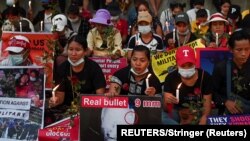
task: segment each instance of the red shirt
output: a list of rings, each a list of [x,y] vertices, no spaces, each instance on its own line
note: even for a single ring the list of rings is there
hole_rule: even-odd
[[[121,35],[122,36],[126,35],[127,37],[128,33],[128,25],[127,21],[123,19],[119,19],[115,25],[114,26],[120,31]]]

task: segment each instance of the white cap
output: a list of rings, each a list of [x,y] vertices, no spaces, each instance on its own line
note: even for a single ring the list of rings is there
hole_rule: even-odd
[[[25,48],[29,48],[30,47],[30,43],[28,38],[24,36],[20,35],[16,35],[16,36],[11,37],[8,43],[8,47],[4,50],[7,51],[9,51],[17,53],[19,53],[25,49]]]

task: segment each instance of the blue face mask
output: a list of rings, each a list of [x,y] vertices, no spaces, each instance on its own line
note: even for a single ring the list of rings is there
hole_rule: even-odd
[[[22,54],[19,54],[15,55],[9,55],[9,57],[11,61],[13,66],[18,65],[20,65],[23,61],[23,55]]]

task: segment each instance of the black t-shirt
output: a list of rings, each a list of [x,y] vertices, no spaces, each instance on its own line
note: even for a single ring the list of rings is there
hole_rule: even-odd
[[[72,71],[72,77],[70,73],[71,66],[70,68],[70,63],[67,61],[60,65],[56,72],[55,77],[56,84],[60,84],[60,86],[57,91],[61,91],[65,92],[65,96],[64,103],[66,105],[70,105],[72,100],[73,100],[72,87],[71,82],[78,82],[75,80],[74,81],[70,78],[77,78],[81,83],[79,89],[80,94],[95,94],[97,89],[106,87],[106,83],[104,75],[99,65],[95,62],[85,57],[84,67],[82,71],[78,72],[77,73]],[[69,80],[71,79],[72,81]]]
[[[228,78],[232,80],[231,83],[231,92],[244,98],[247,100],[250,100],[250,72],[250,59],[248,59],[248,60],[243,66],[241,69],[238,68],[234,62],[230,60],[231,74],[231,78]],[[214,96],[213,98],[216,104],[219,105],[223,105],[223,104],[227,98],[227,70],[226,72],[227,66],[227,61],[222,61],[215,64],[215,66],[213,72],[213,80]],[[239,86],[237,91],[237,85],[241,86],[242,89],[239,89]],[[238,84],[234,83],[234,82],[238,81],[239,80]]]
[[[144,91],[146,90],[146,78],[143,78],[141,81],[137,82],[135,80],[133,73],[130,71],[131,67],[129,66],[126,67],[121,69],[115,72],[111,79],[111,83],[112,82],[119,84],[121,87],[121,95],[145,95]],[[156,90],[156,94],[161,94],[162,92],[161,84],[159,80],[155,75],[153,72],[148,72],[152,74],[149,78],[149,85],[150,87],[154,87]]]
[[[212,79],[210,75],[210,74],[205,71],[204,70],[203,79],[202,81],[202,76],[203,70],[197,68],[198,72],[198,79],[193,86],[188,86],[183,83],[182,84],[179,89],[179,102],[178,106],[184,106],[181,104],[186,103],[190,103],[190,101],[196,101],[201,100],[203,95],[213,94],[212,93]],[[177,87],[182,81],[181,82],[181,77],[177,70],[174,71],[168,75],[167,76],[164,83],[164,92],[172,93],[175,97],[176,95],[176,91]],[[202,83],[202,87],[201,85]]]

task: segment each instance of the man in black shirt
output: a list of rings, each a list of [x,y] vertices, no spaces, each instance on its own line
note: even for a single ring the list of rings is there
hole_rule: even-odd
[[[224,112],[227,114],[249,114],[250,112],[250,61],[249,57],[250,53],[250,37],[248,33],[242,30],[233,33],[230,38],[228,43],[231,51],[233,55],[232,59],[222,61],[215,65],[213,73],[214,94],[213,98],[216,104],[219,109],[219,114],[223,114]]]

